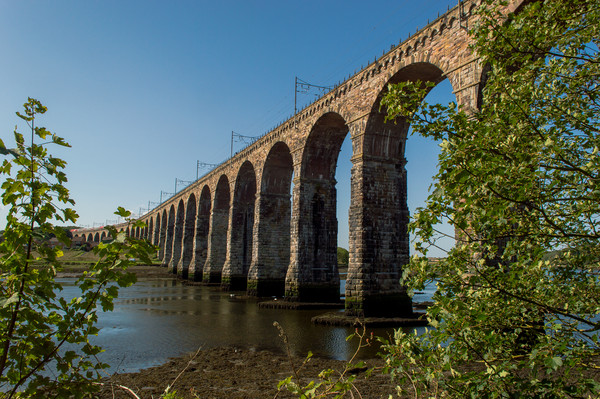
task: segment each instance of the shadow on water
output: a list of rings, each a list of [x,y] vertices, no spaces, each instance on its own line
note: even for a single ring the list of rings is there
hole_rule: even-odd
[[[99,315],[100,334],[92,341],[105,349],[100,359],[112,366],[110,372],[129,372],[164,363],[168,358],[195,351],[200,347],[207,348],[222,346],[235,346],[260,350],[266,349],[280,352],[284,350],[284,345],[273,322],[277,320],[287,333],[293,354],[304,356],[310,351],[317,355],[346,361],[354,353],[358,340],[346,341],[346,337],[354,332],[354,328],[315,326],[310,321],[311,317],[326,312],[322,310],[303,310],[259,309],[256,300],[241,300],[233,295],[204,286],[189,286],[175,280],[140,280],[135,285],[121,290],[113,311]],[[78,291],[72,279],[63,279],[63,296],[74,297]],[[393,334],[393,329],[368,329],[368,335],[372,330],[374,335],[386,337]],[[362,357],[375,357],[379,348],[372,347],[362,351]]]

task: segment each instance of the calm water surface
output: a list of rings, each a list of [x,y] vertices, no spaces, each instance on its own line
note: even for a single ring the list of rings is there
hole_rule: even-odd
[[[115,302],[114,311],[100,314],[98,326],[101,333],[92,341],[106,350],[99,359],[111,365],[111,372],[131,372],[163,363],[169,358],[205,348],[230,345],[239,347],[283,351],[284,345],[273,322],[278,321],[287,333],[292,351],[304,357],[309,350],[316,354],[336,359],[347,360],[353,355],[358,340],[346,341],[346,337],[354,332],[354,328],[317,326],[310,322],[311,317],[327,312],[323,310],[294,310],[258,309],[257,301],[238,299],[229,293],[205,286],[187,286],[176,280],[159,279],[154,280],[140,280],[133,286],[120,290],[119,298]],[[74,279],[62,279],[64,297],[74,297],[78,291],[74,284]],[[387,336],[393,333],[393,329],[372,329],[377,336]],[[418,301],[427,300],[433,292],[428,291],[414,299]],[[365,357],[375,356],[378,348],[371,348],[363,353]]]

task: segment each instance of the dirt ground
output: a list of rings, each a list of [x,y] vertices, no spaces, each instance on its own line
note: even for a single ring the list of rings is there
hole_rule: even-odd
[[[277,383],[293,374],[289,359],[286,355],[265,351],[258,351],[228,347],[200,350],[196,356],[192,355],[172,359],[163,365],[142,370],[136,373],[116,374],[105,381],[105,387],[97,398],[104,399],[135,398],[117,385],[121,385],[129,388],[141,398],[159,398],[169,384],[182,398],[225,399],[296,398],[284,388],[278,394]],[[379,372],[374,372],[370,377],[366,378],[366,367],[351,371],[358,376],[354,383],[363,398],[386,398],[394,392],[394,385],[390,382],[390,377]],[[301,384],[306,384],[312,380],[319,381],[318,375],[322,370],[331,369],[336,370],[336,374],[344,370],[344,362],[313,357],[299,372]],[[366,361],[368,367],[383,367],[383,362],[380,358]],[[301,365],[304,359],[296,357],[292,359],[296,368]]]

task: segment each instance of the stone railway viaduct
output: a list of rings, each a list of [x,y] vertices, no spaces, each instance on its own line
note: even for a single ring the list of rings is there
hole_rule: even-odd
[[[284,296],[286,300],[304,302],[326,302],[339,301],[340,280],[337,268],[336,163],[342,142],[349,133],[352,141],[351,200],[349,212],[349,245],[350,259],[345,296],[346,314],[364,316],[406,316],[412,313],[411,301],[400,282],[403,267],[409,260],[407,189],[404,151],[409,125],[404,121],[384,122],[385,110],[380,110],[380,101],[390,83],[419,80],[437,83],[449,78],[458,104],[475,110],[480,102],[483,77],[483,66],[469,48],[470,40],[464,25],[472,26],[476,17],[473,13],[478,0],[464,2],[441,16],[283,123],[192,184],[141,217],[147,224],[146,228],[127,231],[129,235],[148,240],[159,247],[158,257],[169,270],[185,279],[219,285],[226,290],[244,290],[251,296]],[[75,230],[74,236],[97,242],[108,233],[102,228]],[[122,225],[116,227],[120,230],[129,229]]]

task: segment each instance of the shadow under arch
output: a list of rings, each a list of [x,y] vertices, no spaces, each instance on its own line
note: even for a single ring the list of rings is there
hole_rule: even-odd
[[[178,265],[182,255],[182,246],[184,229],[185,207],[184,199],[180,199],[177,205],[176,216],[174,230],[172,255],[171,259],[169,263],[169,272],[176,274]]]
[[[256,176],[254,167],[250,161],[245,161],[241,166],[236,177],[231,208],[228,235],[228,250],[222,276],[221,286],[222,290],[245,291],[247,287],[247,279],[253,252],[253,235],[255,203],[257,189]]]
[[[161,219],[160,212],[158,212],[155,217],[156,222],[155,223],[151,243],[154,245],[158,246],[160,241],[161,221]]]
[[[206,262],[203,272],[203,282],[207,284],[220,284],[221,280],[222,272],[226,257],[227,249],[227,239],[229,219],[230,195],[230,190],[229,181],[226,175],[222,175],[219,179],[215,190],[214,199],[214,205],[211,212],[209,237],[208,244],[208,253]]]
[[[148,220],[147,231],[146,236],[144,237],[148,242],[152,244],[152,242],[154,234],[154,217],[152,216],[150,216]]]
[[[335,112],[328,112],[321,116],[312,127],[303,150],[299,176],[294,180],[293,199],[293,209],[291,221],[291,234],[298,239],[292,241],[290,265],[286,276],[285,295],[287,299],[302,302],[338,302],[340,297],[339,290],[340,281],[337,266],[337,233],[335,172],[340,149],[349,129],[343,117]]]
[[[188,279],[190,264],[193,258],[194,250],[194,240],[196,216],[197,207],[196,200],[196,196],[192,193],[188,198],[185,208],[185,213],[183,225],[182,250],[181,258],[177,267],[177,274],[184,279]]]
[[[260,192],[257,200],[254,233],[256,239],[254,244],[252,261],[248,275],[247,293],[251,296],[283,296],[285,291],[285,277],[290,261],[290,223],[291,211],[290,190],[293,171],[293,161],[289,147],[283,142],[276,142],[270,149],[264,164],[260,185]]]
[[[203,268],[207,260],[208,246],[208,239],[210,226],[211,204],[211,194],[209,186],[205,185],[201,192],[197,208],[197,213],[194,252],[192,261],[190,263],[190,268],[188,274],[188,279],[194,281],[202,281],[203,275]]]
[[[159,253],[158,257],[160,261],[163,261],[165,256],[165,251],[167,231],[168,222],[167,217],[167,210],[165,209],[162,213],[160,228],[159,237]]]
[[[162,262],[162,267],[168,267],[172,258],[175,226],[175,206],[172,204],[169,209],[168,215],[166,221],[164,255]]]

